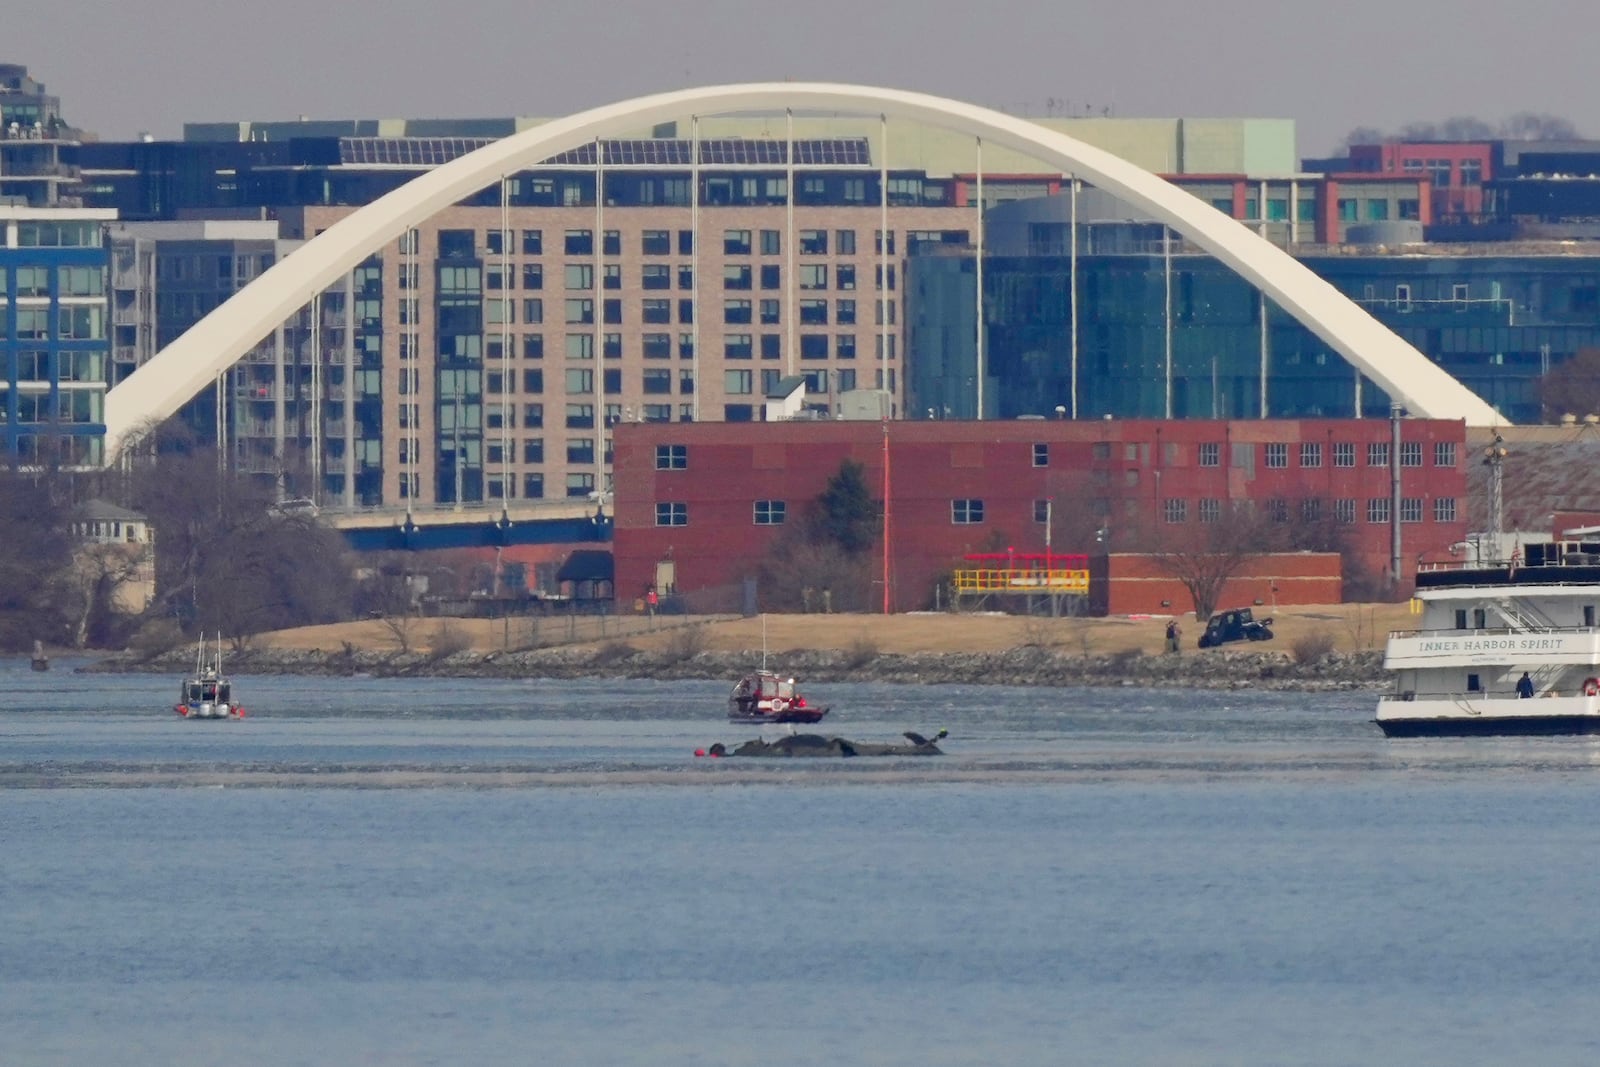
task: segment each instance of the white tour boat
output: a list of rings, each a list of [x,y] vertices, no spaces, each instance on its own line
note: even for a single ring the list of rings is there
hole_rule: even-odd
[[[1394,677],[1394,691],[1380,700],[1376,721],[1386,736],[1600,734],[1600,541],[1566,539],[1524,545],[1509,561],[1443,564],[1418,571],[1416,597],[1422,606],[1421,628],[1389,634],[1384,664]]]

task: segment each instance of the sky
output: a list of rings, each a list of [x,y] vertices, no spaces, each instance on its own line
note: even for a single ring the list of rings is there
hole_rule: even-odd
[[[1569,119],[1584,135],[1600,137],[1600,81],[1593,74],[1593,48],[1600,31],[1600,4],[1590,0],[1525,0],[1498,9],[1451,0],[963,0],[453,0],[43,0],[0,8],[0,62],[22,63],[62,101],[65,119],[108,140],[179,137],[183,122],[371,117],[557,116],[655,91],[751,80],[841,81],[924,91],[1021,114],[1104,112],[1123,117],[1265,117],[1294,119],[1300,156],[1330,155],[1357,125],[1392,130],[1411,122],[1470,115],[1493,123],[1530,110]]]

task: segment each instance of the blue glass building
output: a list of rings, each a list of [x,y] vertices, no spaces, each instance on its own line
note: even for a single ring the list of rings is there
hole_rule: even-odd
[[[977,268],[972,249],[940,248],[912,255],[907,265],[908,412],[975,418],[981,391],[984,417],[1063,414],[1072,417],[1338,417],[1387,415],[1390,398],[1315,335],[1228,268],[1155,224],[1124,220],[1068,226],[1060,220],[1059,197],[995,208],[986,221],[990,237],[982,268],[984,382],[977,387]],[[1537,422],[1541,416],[1539,378],[1584,348],[1600,348],[1600,257],[1550,242],[1546,247],[1408,245],[1394,250],[1351,246],[1297,251],[1297,258],[1515,422]]]
[[[0,414],[7,460],[24,465],[99,466],[102,456],[109,348],[106,285],[109,264],[103,224],[115,215],[113,211],[0,205],[0,368]]]

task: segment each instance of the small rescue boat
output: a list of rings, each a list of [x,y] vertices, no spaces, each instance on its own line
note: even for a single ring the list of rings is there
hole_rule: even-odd
[[[206,659],[206,641],[202,635],[198,648],[195,674],[183,681],[179,700],[174,709],[181,717],[203,719],[243,719],[246,714],[244,707],[234,702],[230,681],[222,672],[222,640],[219,632],[213,659]]]
[[[735,723],[817,723],[829,712],[829,707],[810,704],[799,692],[793,677],[784,677],[769,671],[762,670],[748,673],[737,682],[728,700],[728,720]]]

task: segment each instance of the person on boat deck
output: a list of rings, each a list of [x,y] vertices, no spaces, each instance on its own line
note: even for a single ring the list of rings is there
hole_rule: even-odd
[[[1516,685],[1516,690],[1520,698],[1526,699],[1534,697],[1534,685],[1528,672],[1524,672]]]

